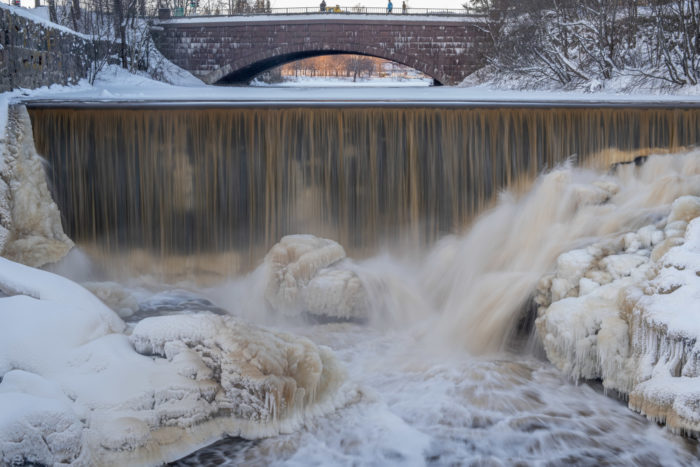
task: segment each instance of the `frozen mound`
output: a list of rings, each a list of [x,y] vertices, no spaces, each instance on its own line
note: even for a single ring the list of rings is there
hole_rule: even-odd
[[[0,255],[31,266],[38,267],[58,261],[73,247],[73,243],[63,232],[58,208],[52,199],[46,180],[43,159],[36,153],[29,116],[24,106],[15,106],[10,109],[7,130],[4,143],[0,140]]]
[[[539,306],[536,327],[550,361],[575,379],[600,379],[605,389],[616,392],[628,398],[630,407],[659,422],[665,423],[672,431],[696,436],[700,434],[700,288],[700,197],[684,196],[675,201],[667,218],[655,224],[596,243],[586,248],[563,253],[558,259],[556,273],[541,279],[536,300]]]
[[[343,247],[334,241],[309,235],[291,235],[283,237],[267,254],[264,261],[267,276],[264,295],[266,301],[273,310],[289,316],[304,314],[327,319],[364,321],[368,318],[368,299],[366,290],[357,274],[349,268]]]
[[[82,287],[62,277],[0,258],[0,449],[0,465],[40,464],[45,465],[157,465],[179,458],[227,435],[258,438],[296,429],[307,416],[331,410],[342,375],[330,350],[304,338],[268,331],[211,313],[150,317],[138,323],[130,336],[125,335],[125,323],[96,297]]]

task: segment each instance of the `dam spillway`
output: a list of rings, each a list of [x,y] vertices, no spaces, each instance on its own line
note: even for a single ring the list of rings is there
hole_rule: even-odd
[[[461,230],[505,188],[528,180],[574,156],[579,165],[615,163],[621,152],[628,158],[660,148],[670,150],[697,144],[700,133],[700,109],[623,107],[605,108],[520,107],[342,106],[271,106],[216,108],[185,107],[101,108],[42,107],[34,104],[29,108],[37,150],[48,159],[48,176],[67,234],[77,243],[109,256],[138,249],[151,257],[215,257],[231,251],[237,259],[223,267],[235,273],[253,267],[279,238],[290,233],[309,233],[334,239],[346,247],[350,256],[368,254],[385,245],[422,245]]]

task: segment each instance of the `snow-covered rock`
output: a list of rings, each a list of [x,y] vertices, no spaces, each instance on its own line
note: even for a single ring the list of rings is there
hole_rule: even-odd
[[[267,254],[264,262],[267,278],[265,293],[265,298],[270,307],[276,311],[288,315],[296,315],[302,313],[325,318],[349,320],[364,320],[368,318],[368,302],[367,293],[358,275],[350,269],[344,260],[346,255],[342,246],[332,240],[320,238],[310,235],[290,235],[282,238]]]
[[[25,463],[84,465],[158,464],[177,459],[226,435],[256,438],[294,429],[309,415],[329,410],[343,374],[330,351],[303,338],[257,328],[230,317],[208,313],[151,317],[138,322],[129,337],[125,323],[95,296],[70,280],[0,258],[0,459],[0,464]]]
[[[672,431],[695,435],[700,434],[700,298],[700,197],[684,196],[674,201],[667,217],[659,222],[560,256],[555,274],[542,279],[536,300],[540,306],[536,325],[549,360],[575,379],[600,379],[605,389],[615,391],[629,398],[629,406],[656,421],[664,422]]]
[[[0,140],[0,254],[16,261],[36,267],[58,261],[73,247],[73,242],[63,233],[59,211],[51,196],[46,180],[43,159],[36,153],[29,116],[24,106],[12,106],[9,112],[5,145]]]

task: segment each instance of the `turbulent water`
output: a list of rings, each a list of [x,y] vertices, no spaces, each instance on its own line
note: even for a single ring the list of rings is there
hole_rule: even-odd
[[[616,156],[602,151],[614,145],[634,156],[653,146],[676,147],[697,142],[698,123],[695,111],[552,110],[504,111],[380,109],[367,113],[350,109],[220,110],[209,114],[114,111],[105,118],[90,111],[34,110],[35,131],[44,138],[36,144],[49,152],[54,186],[71,233],[90,246],[99,243],[101,252],[128,244],[137,249],[160,245],[163,265],[178,265],[180,253],[199,253],[186,264],[217,273],[218,285],[198,286],[197,277],[178,276],[177,287],[161,283],[162,276],[141,276],[137,264],[130,279],[101,270],[102,278],[121,282],[87,285],[132,322],[156,313],[230,313],[264,326],[285,329],[332,348],[347,371],[339,394],[340,408],[331,415],[309,419],[300,431],[258,441],[227,439],[179,461],[178,465],[602,465],[696,465],[700,454],[696,442],[671,435],[589,384],[575,385],[542,358],[530,331],[530,300],[538,282],[563,251],[662,220],[674,199],[685,194],[700,195],[700,154],[651,157],[643,166],[623,165],[608,174],[608,165]],[[370,257],[341,264],[360,278],[368,296],[369,318],[346,323],[326,323],[312,316],[275,312],[265,298],[265,268],[224,280],[218,273],[231,269],[231,249],[240,242],[253,265],[282,234],[307,232],[329,236]],[[91,141],[87,153],[102,154],[105,159],[70,154],[90,138],[65,128],[91,128],[117,128],[102,141]],[[243,147],[234,159],[242,167],[234,183],[214,174],[231,174],[230,150],[237,142]],[[118,145],[128,126],[137,133],[144,128],[159,136],[155,142],[143,136]],[[575,152],[598,170],[575,168],[561,162]],[[171,140],[193,152],[152,149]],[[457,231],[489,203],[465,234],[445,235]],[[494,201],[497,189],[531,179]],[[423,152],[411,146],[420,140],[442,149]],[[381,238],[392,238],[395,246],[381,254]],[[83,261],[76,252],[58,269],[73,270],[70,261]],[[162,157],[143,160],[143,145]],[[99,175],[92,181],[83,176],[88,167]],[[197,136],[175,130],[197,126]],[[231,210],[245,214],[238,220],[226,217]],[[237,189],[247,195],[225,201]],[[547,167],[551,170],[533,181],[534,174]],[[436,137],[451,144],[433,144]],[[276,138],[286,135],[284,148]],[[478,150],[492,156],[477,158]],[[115,189],[114,198],[102,196]]]
[[[346,326],[325,326],[316,330],[310,337],[333,346],[348,368],[350,380],[358,386],[356,396],[334,414],[310,423],[300,432],[254,442],[238,439],[224,440],[174,464],[179,466],[210,465],[574,465],[695,465],[699,453],[696,444],[673,436],[627,409],[623,403],[611,399],[587,385],[575,386],[547,363],[531,357],[507,353],[491,358],[429,359],[419,351],[406,351],[416,344],[402,336],[379,336]]]

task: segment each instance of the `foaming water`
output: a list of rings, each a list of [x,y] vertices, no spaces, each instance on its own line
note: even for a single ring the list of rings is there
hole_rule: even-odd
[[[320,326],[307,332],[313,340],[332,346],[345,363],[349,381],[342,389],[347,392],[348,404],[332,415],[310,422],[299,432],[254,442],[237,439],[223,440],[174,464],[179,466],[196,465],[489,465],[696,465],[699,452],[696,443],[674,436],[626,408],[624,404],[605,396],[586,385],[575,386],[550,365],[531,357],[505,354],[490,358],[463,357],[437,360],[422,354],[416,341],[404,335],[377,335],[351,325]]]

